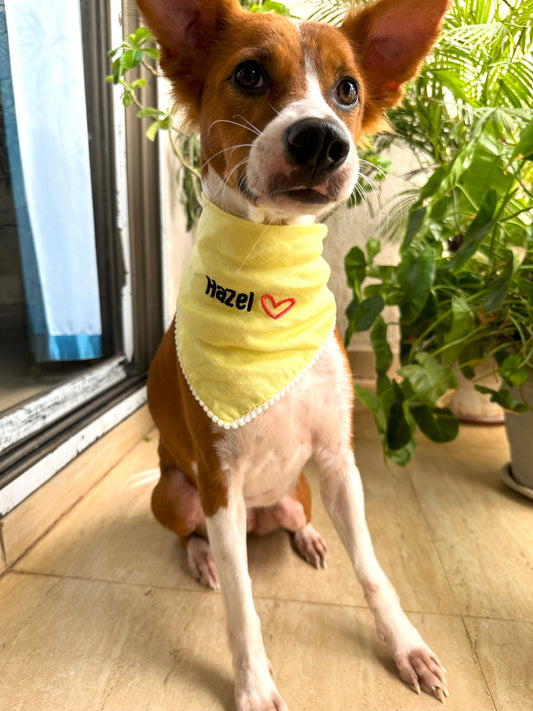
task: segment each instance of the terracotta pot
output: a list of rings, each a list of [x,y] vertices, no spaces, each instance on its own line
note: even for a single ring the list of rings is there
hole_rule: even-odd
[[[511,462],[503,468],[502,479],[512,488],[520,493],[533,499],[533,412],[528,412],[517,414],[505,412],[505,422],[511,454]],[[511,395],[515,400],[520,400],[533,409],[533,370],[531,370],[529,380],[525,383],[512,389]]]

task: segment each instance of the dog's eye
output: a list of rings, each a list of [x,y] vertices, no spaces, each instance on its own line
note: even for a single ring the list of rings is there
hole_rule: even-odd
[[[340,80],[335,89],[335,97],[338,103],[346,107],[354,107],[358,102],[359,98],[359,94],[357,82],[353,79],[349,77],[345,77]]]
[[[257,90],[265,87],[265,78],[261,66],[257,61],[249,60],[238,65],[234,71],[233,78],[236,84],[241,88],[248,90]]]

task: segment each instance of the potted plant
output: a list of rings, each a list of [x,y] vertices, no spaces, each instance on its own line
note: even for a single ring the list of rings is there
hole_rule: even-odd
[[[519,401],[510,389],[524,386],[533,365],[533,227],[531,223],[531,162],[533,158],[533,120],[524,126],[517,141],[510,130],[504,135],[497,117],[488,115],[472,126],[476,140],[466,144],[451,160],[438,165],[420,192],[419,199],[411,208],[398,264],[376,264],[380,241],[371,238],[364,251],[355,246],[346,257],[346,272],[354,297],[348,309],[349,324],[346,340],[356,331],[370,330],[376,365],[376,393],[356,385],[357,395],[373,413],[386,456],[400,465],[409,462],[416,445],[415,434],[418,429],[433,441],[448,441],[456,436],[459,424],[449,409],[440,405],[442,397],[457,385],[452,366],[457,365],[467,378],[474,378],[474,365],[494,357],[503,385],[497,390],[476,386],[507,410],[517,413],[528,410],[528,403]],[[387,337],[388,325],[382,315],[385,305],[396,305],[399,314],[401,367],[393,378],[388,373],[393,358]]]
[[[443,396],[455,387],[457,369],[472,380],[476,365],[493,360],[503,383],[499,389],[475,386],[509,411],[517,413],[532,408],[533,398],[525,393],[533,361],[533,230],[531,225],[533,134],[533,114],[530,107],[530,86],[533,78],[531,0],[486,3],[481,0],[462,0],[451,5],[442,39],[417,81],[412,84],[401,107],[392,112],[393,132],[381,140],[381,145],[402,139],[419,157],[427,181],[397,202],[398,211],[410,206],[398,263],[378,266],[379,241],[369,240],[365,252],[355,247],[346,257],[346,272],[354,297],[348,309],[347,343],[355,330],[370,330],[376,365],[376,393],[357,387],[357,395],[373,412],[386,457],[402,465],[409,461],[416,445],[415,434],[418,429],[435,442],[453,439],[459,429],[457,419],[443,404]],[[392,355],[387,338],[389,328],[382,315],[384,305],[396,305],[398,312],[401,368],[390,378]],[[529,483],[523,467],[513,468],[514,475],[533,493],[533,452],[526,455]],[[509,415],[508,422],[521,421],[519,416]],[[512,484],[510,469],[505,475]]]

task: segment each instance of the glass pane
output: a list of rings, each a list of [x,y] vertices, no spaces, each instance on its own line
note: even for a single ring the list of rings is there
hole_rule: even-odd
[[[101,288],[98,276],[98,263],[102,260],[96,248],[84,78],[82,30],[79,4],[70,0],[55,0],[52,4],[38,0],[0,0],[0,416],[24,402],[69,381],[79,382],[82,375],[99,372],[94,366],[101,362],[103,338],[109,344],[110,335],[101,332]],[[123,378],[125,374],[114,366],[109,369],[114,378]],[[106,347],[105,356],[112,356],[115,351]],[[102,156],[101,161],[111,161],[111,156]],[[92,388],[85,386],[89,398]]]

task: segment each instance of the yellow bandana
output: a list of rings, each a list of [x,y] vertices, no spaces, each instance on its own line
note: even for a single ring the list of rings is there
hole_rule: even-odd
[[[256,224],[230,215],[209,204],[203,210],[198,226],[197,239],[188,268],[181,282],[177,305],[176,340],[180,364],[193,393],[212,421],[225,428],[235,428],[248,422],[284,394],[316,359],[335,324],[335,300],[327,285],[331,270],[321,256],[327,229],[325,225],[285,226]]]

